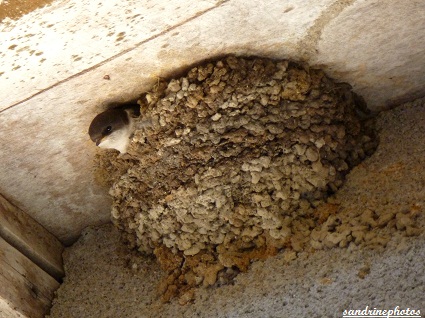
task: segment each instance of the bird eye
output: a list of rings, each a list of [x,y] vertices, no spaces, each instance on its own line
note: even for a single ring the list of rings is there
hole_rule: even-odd
[[[112,127],[111,126],[107,126],[104,131],[104,134],[108,134],[112,131]]]

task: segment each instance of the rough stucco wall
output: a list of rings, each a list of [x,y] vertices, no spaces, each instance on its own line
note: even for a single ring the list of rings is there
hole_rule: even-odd
[[[162,271],[153,261],[125,249],[119,238],[119,233],[111,226],[87,229],[77,243],[66,250],[64,257],[67,276],[58,293],[49,317],[178,317],[341,317],[344,309],[363,310],[367,305],[371,309],[389,310],[399,306],[400,310],[408,308],[424,312],[425,264],[421,261],[425,256],[425,216],[424,211],[425,202],[424,171],[425,157],[425,99],[423,98],[378,115],[378,124],[381,142],[374,154],[350,172],[346,183],[335,196],[333,203],[339,205],[338,219],[353,226],[353,235],[357,238],[343,249],[325,241],[321,248],[316,240],[321,235],[312,235],[311,243],[315,242],[313,250],[309,248],[293,250],[288,249],[274,257],[252,263],[250,270],[237,276],[232,284],[221,286],[219,277],[216,286],[197,290],[192,299],[185,297],[163,304],[159,304],[157,284],[164,276]],[[383,215],[397,215],[393,220],[386,218],[387,226],[379,226],[372,231],[374,220],[368,216],[367,210]],[[331,237],[340,232],[325,222],[321,231],[328,232]],[[336,220],[334,214],[328,218]],[[183,306],[188,300],[192,303]]]
[[[424,21],[425,7],[424,1],[338,1],[324,0],[312,2],[297,0],[286,1],[248,2],[239,0],[211,1],[195,1],[181,6],[179,1],[170,1],[165,7],[160,0],[142,3],[112,1],[101,5],[72,1],[55,1],[51,5],[24,16],[18,21],[3,20],[0,26],[0,82],[0,162],[4,168],[0,174],[0,192],[40,222],[63,241],[68,243],[74,240],[86,225],[108,221],[110,203],[105,190],[95,183],[92,174],[92,159],[96,151],[86,134],[89,123],[107,99],[123,100],[134,97],[146,90],[161,76],[167,76],[193,63],[213,56],[230,53],[280,58],[305,59],[312,64],[323,65],[330,75],[339,80],[349,82],[357,92],[364,94],[370,106],[375,110],[386,107],[397,100],[424,93],[425,56]],[[110,75],[110,81],[102,79],[105,74]]]

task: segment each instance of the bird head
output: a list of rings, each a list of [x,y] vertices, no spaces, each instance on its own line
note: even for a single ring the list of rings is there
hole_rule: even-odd
[[[96,145],[102,148],[110,148],[118,150],[121,153],[126,153],[130,140],[129,139],[133,132],[133,120],[130,115],[128,110],[123,108],[113,108],[98,114],[91,123],[88,132],[92,141],[96,143]]]

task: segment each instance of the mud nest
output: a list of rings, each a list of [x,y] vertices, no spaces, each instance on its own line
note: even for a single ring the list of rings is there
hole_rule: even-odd
[[[103,154],[98,162],[112,185],[110,193],[113,198],[112,219],[130,246],[156,256],[165,270],[171,274],[162,288],[164,294],[181,294],[198,285],[208,286],[232,276],[236,272],[246,270],[252,260],[267,257],[282,248],[290,248],[294,222],[301,219],[306,228],[313,229],[318,221],[313,211],[330,194],[335,192],[343,183],[345,175],[376,148],[377,143],[370,125],[360,119],[359,112],[364,106],[362,99],[353,93],[349,85],[336,83],[319,70],[285,60],[276,61],[262,58],[239,58],[231,56],[224,59],[208,62],[193,68],[181,78],[158,82],[151,91],[143,94],[139,101],[142,115],[139,121],[150,120],[149,125],[135,131],[128,153],[120,157]]]

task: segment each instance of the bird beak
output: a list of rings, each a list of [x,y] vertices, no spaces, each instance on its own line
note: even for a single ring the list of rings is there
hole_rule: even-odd
[[[98,145],[102,142],[102,138],[100,138],[96,140],[96,146],[100,146]]]

